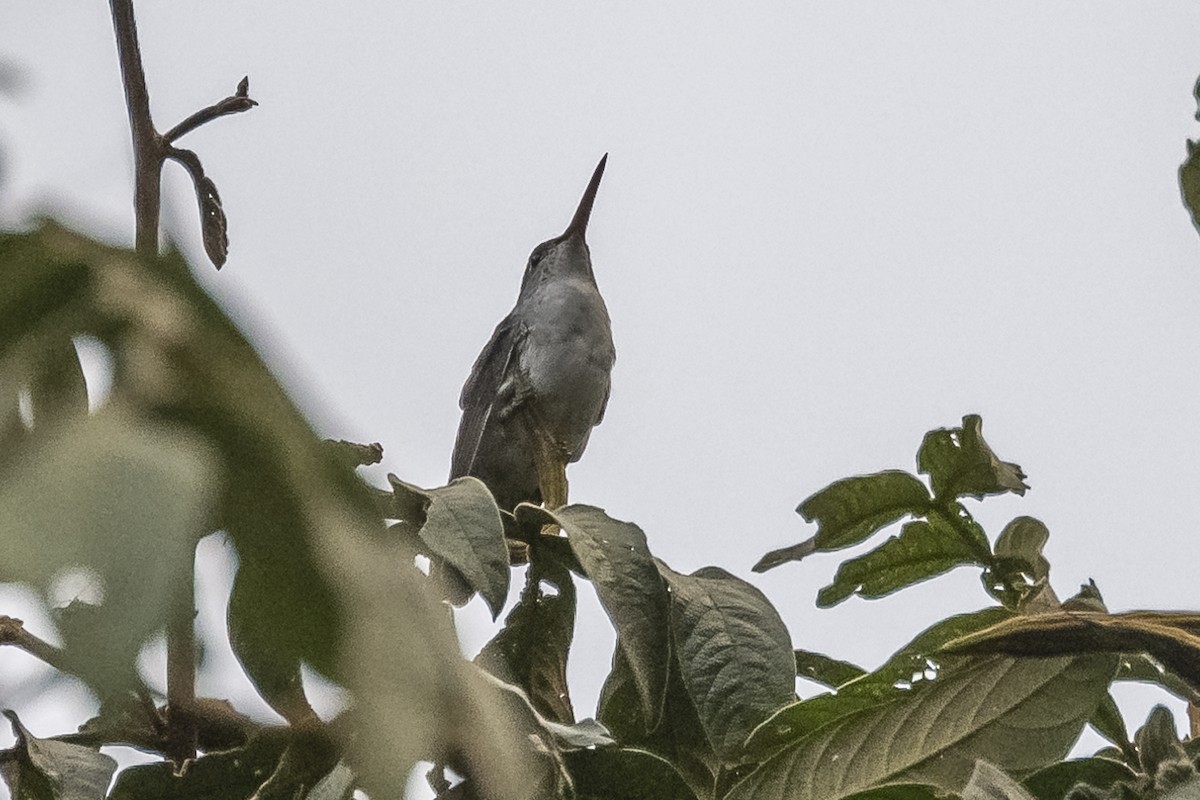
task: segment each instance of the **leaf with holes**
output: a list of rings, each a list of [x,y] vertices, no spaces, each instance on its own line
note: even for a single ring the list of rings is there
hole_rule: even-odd
[[[1024,481],[1025,475],[1018,464],[1000,461],[981,435],[982,419],[977,415],[963,416],[962,427],[953,429],[938,429],[927,434],[919,450],[917,460],[919,472],[929,475],[935,496],[945,501],[961,496],[981,497],[988,495],[1012,492],[1022,496],[1029,487]]]
[[[931,784],[953,792],[961,791],[969,780],[976,760],[982,758],[1013,774],[1030,772],[1065,756],[1106,690],[1116,667],[1114,658],[1099,656],[1075,658],[1029,659],[990,657],[945,664],[935,680],[921,682],[895,700],[837,719],[786,746],[732,790],[728,800],[775,799],[831,800],[874,787],[898,783]]]

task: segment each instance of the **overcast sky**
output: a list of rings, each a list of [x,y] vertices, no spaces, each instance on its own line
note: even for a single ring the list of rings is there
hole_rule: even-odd
[[[815,591],[831,579],[843,553],[750,576],[759,555],[813,533],[792,510],[807,495],[841,476],[908,467],[924,432],[978,412],[993,449],[1028,472],[1031,493],[972,506],[993,537],[1013,515],[1032,514],[1049,524],[1052,582],[1063,597],[1094,577],[1111,609],[1198,607],[1200,241],[1179,201],[1176,173],[1187,137],[1200,135],[1191,88],[1200,69],[1200,5],[1193,2],[765,3],[701,7],[688,3],[277,3],[264,0],[139,0],[138,20],[155,121],[161,130],[231,92],[244,73],[260,107],[187,136],[220,190],[230,221],[230,260],[219,274],[203,263],[192,187],[180,169],[167,167],[164,221],[200,265],[201,279],[246,328],[324,436],[383,443],[386,471],[426,487],[444,484],[459,413],[456,398],[477,353],[515,299],[528,251],[564,229],[600,154],[611,153],[588,232],[597,280],[610,308],[618,354],[608,414],[570,474],[572,498],[643,526],[652,550],[679,571],[714,563],[752,580],[779,607],[797,645],[873,666],[937,618],[987,604],[976,570],[965,569],[879,602],[852,599],[833,610],[815,609]],[[0,101],[0,217],[10,225],[46,209],[121,243],[133,241],[129,132],[106,2],[0,3],[0,56],[24,71],[23,91]],[[570,670],[579,715],[592,714],[614,639],[592,593],[586,590]],[[229,557],[219,539],[204,542],[205,630],[219,630]],[[200,688],[252,709],[265,710],[217,644]],[[86,695],[73,689],[70,702],[19,709],[35,734],[59,733],[86,715]],[[472,655],[491,632],[478,600],[461,614],[465,650]],[[0,693],[28,689],[32,667],[4,656]],[[1135,727],[1159,693],[1120,690]],[[33,613],[27,593],[0,589],[0,613]]]

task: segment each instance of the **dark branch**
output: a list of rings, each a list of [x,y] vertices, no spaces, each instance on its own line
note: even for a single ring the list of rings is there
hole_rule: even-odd
[[[154,127],[149,106],[149,99],[137,36],[132,0],[110,0],[113,21],[133,141],[135,169],[136,250],[142,257],[156,257],[158,253],[158,230],[160,203],[160,178],[163,155],[162,142]]]
[[[242,79],[238,86],[235,94],[194,113],[169,130],[162,138],[165,143],[169,145],[173,143],[183,136],[199,127],[220,117],[246,111],[256,106],[257,102],[248,97],[248,76]]]
[[[52,645],[26,630],[22,620],[6,616],[0,615],[0,646],[11,645],[23,650],[49,665],[62,672],[70,672],[66,665],[65,651]]]

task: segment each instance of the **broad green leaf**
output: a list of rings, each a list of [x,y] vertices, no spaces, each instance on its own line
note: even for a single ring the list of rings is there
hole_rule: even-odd
[[[190,552],[209,525],[216,500],[216,462],[212,449],[182,426],[149,421],[127,408],[111,405],[95,415],[75,418],[31,437],[15,452],[0,454],[6,472],[0,490],[0,581],[24,582],[45,590],[67,570],[79,569],[92,579],[104,596],[90,626],[73,629],[65,641],[68,653],[88,654],[71,662],[103,695],[129,685],[142,641],[162,625],[179,575],[190,568]]]
[[[1194,689],[1200,691],[1200,624],[1200,614],[1137,611],[1120,614],[1110,614],[1086,611],[1059,611],[1018,616],[948,644],[947,648],[956,652],[999,653],[1042,656],[1089,653],[1118,653],[1147,652]]]
[[[0,773],[11,792],[13,800],[103,800],[117,764],[113,759],[92,748],[34,737],[21,723],[13,711],[5,711],[17,739],[15,746],[9,750],[0,751]]]
[[[698,800],[696,796],[670,762],[650,752],[633,748],[608,748],[572,751],[565,755],[567,767],[573,779],[579,800]]]
[[[983,497],[987,495],[1012,492],[1022,496],[1029,487],[1024,481],[1025,475],[1018,465],[1001,461],[983,439],[981,432],[982,420],[978,415],[963,416],[961,428],[935,430],[926,435],[917,455],[918,472],[929,475],[936,498],[944,501],[963,496]]]
[[[880,668],[839,685],[837,694],[824,694],[796,702],[782,708],[755,729],[746,744],[747,752],[757,760],[763,760],[768,756],[833,721],[868,708],[897,700],[909,694],[912,685],[926,679],[926,674],[936,674],[934,656],[946,642],[985,628],[1013,615],[1005,609],[994,607],[945,619],[923,631],[891,657]]]
[[[836,720],[878,705],[894,698],[862,693],[833,694],[826,693],[792,703],[780,709],[757,727],[748,738],[745,747],[748,761],[761,761],[809,734]]]
[[[189,764],[186,771],[176,776],[174,765],[166,761],[124,768],[118,775],[108,800],[157,800],[162,797],[183,800],[229,800],[233,798],[249,798],[275,771],[286,745],[285,740],[277,738],[261,738],[251,742],[244,748],[205,755]]]
[[[817,551],[831,551],[851,546],[864,540],[880,529],[908,515],[921,515],[929,510],[929,492],[922,482],[907,472],[893,470],[840,480],[811,496],[797,507],[797,512],[807,521],[819,524],[816,536],[799,544],[773,551],[763,556],[753,567],[754,572],[763,572],[792,560],[799,560]]]
[[[510,577],[509,558],[499,511],[491,494],[482,482],[472,477],[458,478],[447,486],[427,491],[431,501],[419,534],[431,553],[447,562],[457,570],[471,589],[481,594],[495,618],[499,615],[507,598]]]
[[[547,719],[561,723],[573,723],[574,713],[569,694],[566,671],[568,655],[574,632],[576,605],[575,587],[569,572],[557,564],[544,562],[535,558],[527,574],[527,582],[519,601],[506,618],[505,625],[477,656],[476,663],[503,681],[519,687],[526,692],[533,707]]]
[[[1065,755],[1106,690],[1116,665],[1112,658],[1018,659],[995,657],[945,664],[934,680],[922,682],[897,699],[836,720],[806,735],[772,757],[733,790],[728,799],[801,798],[808,800],[831,800],[873,787],[897,783],[928,784],[959,792],[970,778],[976,760],[982,758],[1015,775],[1032,771]]]
[[[863,555],[845,562],[839,567],[834,582],[820,591],[817,602],[820,607],[831,607],[855,593],[867,599],[880,598],[907,586],[934,577],[960,565],[978,563],[977,549],[969,546],[941,515],[931,515],[928,521],[918,520],[904,524],[900,535],[891,537],[881,546]]]
[[[966,786],[962,792],[962,800],[1035,800],[1031,794],[1020,784],[997,767],[983,760],[975,762],[975,768]]]
[[[695,706],[700,721],[715,752],[728,763],[737,764],[747,738],[754,729],[779,708],[795,700],[795,659],[788,631],[772,605],[757,588],[717,567],[706,567],[686,576],[659,564],[670,590],[672,634],[683,682]]]
[[[834,688],[867,674],[862,668],[848,662],[832,658],[823,654],[810,651],[798,649],[794,651],[797,676],[808,679],[829,687]]]
[[[1119,782],[1134,782],[1138,777],[1136,773],[1123,763],[1109,759],[1093,757],[1054,763],[1035,772],[1023,781],[1024,787],[1038,800],[1064,800],[1071,788],[1082,782],[1101,790],[1106,790]]]
[[[559,525],[566,534],[571,549],[593,584],[601,603],[617,631],[618,645],[626,657],[651,727],[658,723],[664,703],[669,656],[669,603],[666,588],[647,546],[645,534],[634,524],[611,519],[602,509],[575,504],[551,512],[524,504],[515,510],[519,519]]]

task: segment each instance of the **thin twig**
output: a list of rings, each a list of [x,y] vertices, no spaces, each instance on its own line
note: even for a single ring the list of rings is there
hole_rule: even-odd
[[[132,134],[135,166],[135,186],[136,250],[143,258],[157,257],[160,204],[160,180],[164,151],[161,139],[154,127],[150,110],[149,99],[137,36],[132,0],[110,0],[119,58]]]
[[[166,148],[153,123],[138,41],[132,0],[110,0],[113,21],[133,141],[135,170],[135,188],[136,250],[142,258],[151,259],[158,257],[158,240],[161,172]],[[178,765],[196,757],[196,729],[186,713],[195,702],[196,649],[194,623],[194,547],[178,584],[167,627],[167,674],[169,755]]]
[[[255,107],[258,103],[248,97],[248,75],[239,83],[235,94],[194,113],[172,128],[161,137],[166,144],[172,144],[184,135],[209,122],[222,116],[243,112]]]
[[[0,646],[11,645],[28,653],[61,672],[70,672],[66,665],[66,656],[63,650],[43,640],[30,632],[25,628],[22,620],[8,616],[0,615]]]

